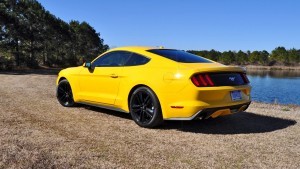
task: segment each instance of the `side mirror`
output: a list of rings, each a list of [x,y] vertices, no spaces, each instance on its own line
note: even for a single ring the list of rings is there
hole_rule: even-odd
[[[85,62],[84,64],[84,68],[85,67],[89,69],[93,69],[92,66],[91,62]]]

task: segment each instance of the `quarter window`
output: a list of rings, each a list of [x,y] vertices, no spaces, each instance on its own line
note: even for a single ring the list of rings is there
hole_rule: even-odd
[[[124,66],[125,63],[129,58],[131,54],[131,53],[123,51],[119,51],[117,52],[111,52],[104,55],[100,57],[96,60],[93,62],[93,66],[96,67],[115,67]]]
[[[125,66],[133,66],[146,64],[150,59],[135,53],[132,53],[131,57],[129,59],[126,63]]]

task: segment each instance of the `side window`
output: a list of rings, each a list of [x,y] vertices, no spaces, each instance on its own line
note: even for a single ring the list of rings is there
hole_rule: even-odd
[[[111,52],[104,55],[99,58],[93,62],[93,66],[96,67],[116,67],[123,66],[128,59],[130,57],[131,53],[122,51],[117,51],[115,52]]]
[[[125,66],[133,66],[147,64],[145,63],[149,62],[150,59],[140,55],[133,53],[132,53],[131,57],[129,59],[126,63]]]

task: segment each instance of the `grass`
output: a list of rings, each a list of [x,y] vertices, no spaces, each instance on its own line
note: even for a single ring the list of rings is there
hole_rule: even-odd
[[[300,168],[300,123],[300,106],[287,106],[257,103],[253,102],[247,112],[205,121],[168,121],[158,129],[146,129],[138,127],[127,114],[86,106],[81,106],[74,108],[66,108],[59,105],[55,97],[55,75],[29,73],[0,74],[1,83],[0,88],[0,168],[176,168]]]
[[[281,109],[283,110],[281,111],[290,111],[290,109],[285,107]]]

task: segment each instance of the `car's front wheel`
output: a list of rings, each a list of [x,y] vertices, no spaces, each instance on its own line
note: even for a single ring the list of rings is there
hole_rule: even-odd
[[[130,107],[130,113],[135,123],[142,127],[148,128],[152,128],[162,124],[163,120],[162,115],[160,104],[158,99],[154,92],[149,88],[147,87],[139,87],[132,93],[129,104],[130,104],[129,109]]]
[[[74,101],[71,87],[69,83],[66,79],[60,81],[57,87],[56,95],[58,100],[61,105],[67,107],[71,107],[75,105],[75,102]]]

